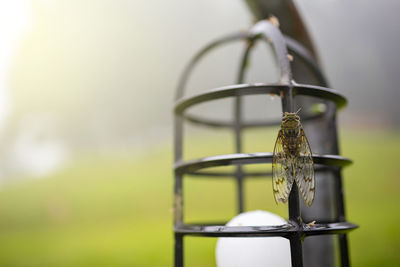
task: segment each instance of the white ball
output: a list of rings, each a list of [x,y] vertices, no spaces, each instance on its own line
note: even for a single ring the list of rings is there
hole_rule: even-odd
[[[255,267],[265,267],[269,266],[278,267],[286,267],[291,266],[290,244],[288,239],[280,237],[258,237],[236,238],[231,237],[229,238],[219,238],[216,247],[216,261],[218,267],[246,267],[250,266]],[[288,223],[284,219],[277,215],[266,211],[256,210],[258,211],[251,211],[240,214],[227,223],[227,226],[264,226],[280,225]]]

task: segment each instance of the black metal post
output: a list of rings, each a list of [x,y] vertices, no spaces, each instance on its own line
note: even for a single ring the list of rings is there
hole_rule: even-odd
[[[183,241],[183,235],[178,233],[175,233],[175,262],[174,266],[177,267],[183,267],[184,265],[184,256],[183,258],[184,253],[183,248],[184,250]]]
[[[181,174],[175,173],[174,186],[174,226],[183,225],[184,221],[183,216],[183,177]],[[174,125],[174,158],[175,162],[179,162],[183,160],[183,121],[182,116],[175,116]],[[184,267],[183,240],[183,235],[175,232],[175,248],[174,261],[176,267]]]
[[[303,260],[302,237],[302,232],[298,231],[302,229],[302,222],[300,209],[299,194],[297,184],[293,183],[292,189],[289,196],[289,223],[295,226],[298,230],[297,232],[292,235],[289,239],[290,243],[292,267],[303,267]]]
[[[235,152],[237,153],[241,153],[242,151],[242,129],[241,125],[242,115],[242,100],[240,96],[235,97],[234,110],[234,117],[235,125],[234,130]],[[243,180],[244,176],[241,164],[236,167],[236,171],[235,173],[237,185],[238,205],[238,213],[242,213],[244,210],[244,195]]]
[[[336,208],[336,220],[342,222],[346,221],[345,220],[345,215],[344,198],[342,180],[341,171],[337,169],[337,177],[335,181],[334,180],[335,184]],[[350,261],[348,243],[347,236],[344,234],[340,234],[339,237],[340,258],[341,266],[344,267],[349,267],[350,265]]]

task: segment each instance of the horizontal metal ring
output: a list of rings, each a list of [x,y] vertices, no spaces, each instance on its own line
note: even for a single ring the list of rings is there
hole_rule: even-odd
[[[216,177],[223,178],[236,178],[237,173],[235,172],[225,172],[221,171],[217,172],[207,171],[193,171],[195,172],[191,172],[185,173],[192,176],[201,176],[207,178],[212,178]],[[244,178],[259,178],[272,177],[272,172],[270,171],[244,171],[242,170],[243,179]],[[315,172],[325,172],[333,169],[328,166],[315,166],[314,169]]]
[[[199,117],[188,114],[184,114],[183,117],[191,123],[204,125],[209,127],[224,128],[234,128],[238,126],[234,123],[236,122],[228,122],[216,120],[212,120]],[[240,124],[239,127],[243,129],[265,127],[281,125],[282,121],[280,118],[279,120],[261,121],[245,121]],[[309,116],[302,116],[301,120],[302,122],[315,120],[322,118],[325,112],[322,112],[317,114]]]
[[[245,153],[227,154],[207,157],[188,161],[179,161],[174,164],[174,169],[177,174],[191,173],[201,169],[212,167],[225,166],[232,165],[251,164],[272,163],[273,153],[269,152],[265,152],[261,153]],[[314,163],[323,165],[340,167],[344,167],[351,164],[353,162],[346,158],[336,155],[318,155],[314,154],[313,157]]]
[[[342,234],[346,233],[358,227],[358,225],[347,222],[334,222],[336,223],[317,224],[317,223],[312,226],[304,224],[299,227],[297,227],[291,224],[286,224],[274,226],[236,226],[214,225],[207,225],[209,224],[199,225],[187,224],[175,226],[175,233],[178,233],[186,235],[190,235],[210,237],[282,237],[287,238],[296,233],[301,233],[307,236],[321,235]]]
[[[176,102],[174,110],[175,114],[181,114],[188,108],[197,104],[212,100],[214,100],[228,97],[249,95],[268,94],[274,94],[278,96],[293,87],[293,95],[302,95],[320,98],[325,100],[329,100],[334,102],[339,109],[345,106],[347,102],[346,98],[337,91],[336,90],[318,86],[297,84],[295,83],[290,85],[276,84],[252,84],[254,85],[244,84],[234,85],[222,87],[205,91],[205,92],[188,97],[184,97]]]

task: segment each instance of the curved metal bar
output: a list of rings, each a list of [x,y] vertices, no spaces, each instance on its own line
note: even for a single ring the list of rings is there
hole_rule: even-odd
[[[257,29],[254,29],[254,32],[241,32],[230,34],[214,41],[210,43],[203,48],[193,57],[185,68],[180,78],[177,88],[176,92],[175,101],[183,97],[186,84],[189,77],[194,67],[197,63],[204,55],[210,51],[215,48],[233,41],[248,40],[255,40],[261,36],[257,36]],[[295,40],[287,36],[283,36],[286,43],[287,49],[292,53],[296,55],[309,67],[321,84],[321,85],[326,87],[328,83],[322,73],[319,69],[315,59],[310,52],[299,43]],[[287,67],[288,60],[286,55],[286,58],[283,58],[284,66]],[[243,81],[244,72],[244,68],[241,74]],[[284,52],[281,52],[282,56],[283,57]]]
[[[188,235],[192,235],[214,237],[258,237],[262,236],[267,237],[279,236],[288,238],[291,233],[297,232],[296,227],[290,224],[287,224],[275,226],[236,226],[214,225],[189,225],[185,224],[187,225],[175,226],[175,232],[176,232]]]
[[[230,172],[220,172],[202,171],[194,171],[196,172],[191,172],[187,173],[188,175],[195,176],[203,176],[206,178],[212,178],[216,177],[223,178],[234,178],[236,173],[232,171]]]
[[[249,39],[243,54],[239,69],[237,79],[237,83],[240,84],[244,83],[244,82],[246,71],[249,65],[249,57],[252,50],[256,41],[257,41],[257,38],[253,37],[255,38]]]
[[[233,41],[248,40],[256,39],[260,36],[257,36],[259,28],[254,28],[254,32],[241,32],[230,34],[214,41],[210,43],[200,50],[189,62],[185,68],[179,80],[176,92],[175,101],[183,97],[186,84],[191,73],[194,67],[204,55],[215,48]],[[320,82],[322,86],[327,86],[327,82],[324,76],[318,67],[316,61],[310,52],[302,45],[295,40],[287,36],[283,36],[286,43],[287,49],[292,53],[300,57],[305,64],[309,66],[312,71]],[[287,55],[285,60],[283,57],[282,60],[287,61]],[[284,63],[286,68],[287,63],[288,62]]]
[[[319,82],[320,85],[324,87],[328,87],[328,83],[324,75],[321,71],[318,65],[316,60],[309,50],[307,49],[301,44],[294,39],[288,36],[285,36],[285,39],[288,49],[290,53],[295,55],[298,57],[308,66]]]
[[[185,68],[180,78],[176,91],[175,100],[177,100],[183,97],[186,84],[191,73],[194,67],[201,58],[207,53],[213,49],[217,47],[228,43],[234,41],[249,39],[251,40],[252,34],[246,31],[247,32],[241,32],[230,34],[214,41],[210,43],[203,48],[190,60],[188,64]]]
[[[206,224],[202,225],[188,225],[190,224],[180,225],[175,227],[175,232],[187,235],[203,236],[210,237],[282,237],[287,238],[296,233],[300,233],[308,236],[334,234],[341,234],[346,233],[358,227],[358,225],[347,222],[337,222],[339,223],[315,224],[312,227],[304,224],[299,227],[297,227],[291,224],[286,224],[274,226],[236,226],[214,225],[210,225]]]
[[[216,40],[207,45],[196,54],[190,61],[184,70],[179,81],[175,97],[175,100],[180,99],[184,94],[185,85],[192,70],[197,63],[206,53],[219,46],[233,41],[242,40],[250,40],[262,37],[266,40],[271,42],[276,55],[278,63],[280,67],[280,83],[285,84],[291,84],[292,76],[285,39],[279,30],[267,20],[263,20],[253,26],[250,31],[242,32],[231,34]]]
[[[174,110],[175,114],[181,114],[189,107],[206,101],[219,99],[227,97],[247,95],[266,94],[271,94],[280,95],[282,91],[283,93],[290,89],[287,85],[277,84],[255,84],[253,85],[243,84],[232,85],[209,90],[205,92],[189,97],[184,98],[176,102]],[[304,95],[314,97],[318,97],[327,100],[331,100],[336,104],[339,109],[346,105],[347,101],[338,91],[320,86],[309,85],[293,84],[293,95]]]
[[[255,24],[249,31],[255,36],[262,37],[266,40],[271,43],[275,52],[276,57],[280,72],[280,83],[287,85],[291,83],[292,79],[292,73],[286,45],[285,39],[279,29],[275,26],[268,20],[262,20]]]
[[[230,122],[226,122],[222,121],[205,119],[200,117],[188,114],[183,114],[183,118],[192,123],[197,124],[201,124],[209,127],[226,128],[231,128],[235,127],[234,123]],[[282,121],[281,119],[276,119],[278,120],[264,121],[255,121],[243,122],[240,127],[244,129],[249,128],[257,128],[262,127],[275,126],[280,125]],[[314,120],[319,119],[324,116],[325,113],[317,113],[319,114],[308,116],[303,116],[301,120],[302,120],[302,122],[306,121],[310,121]]]
[[[339,91],[332,89],[324,87],[317,86],[311,85],[307,85],[294,83],[294,89],[293,94],[294,96],[299,95],[309,96],[329,100],[335,103],[338,109],[340,109],[347,105],[347,101],[346,99]]]
[[[195,172],[190,172],[186,173],[187,175],[196,176],[201,176],[205,178],[210,178],[212,179],[216,177],[221,178],[231,178],[235,176],[235,172],[226,172],[218,171],[220,172],[204,171],[193,171]],[[262,171],[255,171],[249,172],[243,171],[243,174],[244,178],[250,178],[251,176],[251,179],[255,178],[259,178],[272,177],[272,172]],[[315,166],[314,169],[315,172],[324,172],[332,170],[332,166]]]
[[[306,236],[324,235],[329,234],[343,234],[355,229],[359,227],[358,225],[348,222],[335,222],[337,223],[316,224],[315,225],[311,227],[306,224],[303,224],[304,232]]]
[[[211,167],[226,166],[230,165],[247,164],[251,164],[272,163],[273,153],[269,152],[261,152],[259,153],[242,153],[219,155],[202,158],[193,160],[187,161],[176,162],[174,165],[175,173],[181,174],[188,173],[192,173],[198,170]],[[324,165],[340,167],[344,167],[349,165],[353,162],[346,158],[336,155],[318,155],[314,154],[313,157],[314,163]]]

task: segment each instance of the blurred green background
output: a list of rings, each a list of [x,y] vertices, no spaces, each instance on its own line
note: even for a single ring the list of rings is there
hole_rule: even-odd
[[[86,155],[76,159],[67,166],[48,176],[22,183],[4,186],[0,192],[0,265],[5,266],[171,266],[173,250],[172,217],[172,164],[171,147],[166,144],[139,157],[130,154],[101,156],[95,155]],[[400,216],[397,210],[400,198],[398,194],[400,169],[396,159],[400,144],[399,131],[386,131],[346,130],[341,135],[343,154],[355,160],[355,164],[344,171],[347,211],[349,221],[358,223],[360,228],[350,233],[350,247],[352,263],[356,266],[397,266],[400,261],[398,250],[400,242]],[[188,178],[185,184],[187,217],[193,221],[201,219],[228,220],[235,215],[235,185],[232,181]],[[261,209],[269,210],[287,218],[286,206],[277,206],[273,199],[270,179],[249,179],[245,183],[247,210]],[[185,240],[187,247],[185,254],[188,266],[215,266],[214,253],[216,239],[211,238],[189,237]],[[272,147],[273,135],[257,133],[251,146],[259,146],[260,141]],[[204,145],[218,149],[222,142],[210,143],[199,137],[196,154],[204,152]]]
[[[221,35],[250,27],[252,19],[244,1],[218,0],[191,1],[65,0],[17,0],[0,2],[0,266],[172,266],[173,246],[172,219],[172,112],[174,88],[185,63],[204,44]],[[400,57],[396,52],[400,38],[397,13],[400,3],[387,0],[379,2],[297,0],[315,42],[322,64],[331,83],[349,99],[349,106],[339,114],[340,146],[343,155],[354,160],[354,164],[344,170],[345,196],[348,221],[361,225],[349,236],[351,257],[354,266],[400,266],[400,214],[395,211],[400,205],[398,152],[400,148],[399,91],[396,86],[399,82]],[[235,216],[235,184],[228,180],[203,180],[190,177],[185,181],[185,213],[188,220],[228,220]],[[214,52],[200,64],[189,84],[189,92],[233,83],[242,45],[238,44]],[[187,159],[232,152],[233,138],[230,133],[189,128]],[[263,209],[287,217],[287,206],[277,206],[273,200],[270,180],[250,178],[246,182],[246,210]],[[214,253],[216,238],[187,237],[185,255],[188,266],[215,266]],[[272,53],[257,48],[252,59],[249,82],[273,81],[276,77],[272,61],[265,60]],[[277,128],[265,131],[257,130],[246,133],[245,152],[272,151]],[[279,117],[279,100],[263,102],[251,97],[244,114],[252,118],[269,113]],[[218,102],[199,110],[214,117],[227,118],[226,102]]]

